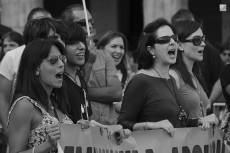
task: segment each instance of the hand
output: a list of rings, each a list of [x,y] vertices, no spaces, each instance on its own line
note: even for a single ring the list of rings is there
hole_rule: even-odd
[[[218,125],[219,122],[215,114],[213,114],[200,118],[198,122],[200,122],[198,123],[203,125],[203,123],[209,123],[211,125],[216,124],[214,125]]]
[[[82,131],[84,131],[89,128],[90,124],[91,123],[87,120],[80,119],[82,120],[77,121],[77,124],[81,124]]]
[[[61,131],[59,126],[58,123],[56,123],[51,125],[50,125],[45,128],[46,133],[48,138],[47,140],[50,145],[53,149],[54,146],[55,148],[57,144],[57,140],[60,138],[61,134]]]
[[[87,62],[87,64],[93,64],[96,60],[97,55],[96,51],[97,49],[95,45],[93,44],[89,46],[88,47],[90,54],[89,58]]]
[[[203,122],[201,126],[200,126],[203,131],[204,129],[204,131],[210,128],[211,126],[209,123],[205,122]]]
[[[157,123],[157,127],[153,127],[152,125],[152,128],[150,124],[150,126],[146,125],[147,128],[150,127],[150,129],[157,129],[161,128],[165,130],[165,131],[169,133],[170,136],[174,136],[175,132],[175,130],[172,124],[167,120],[164,120],[160,121],[155,123]],[[149,124],[149,122],[145,123],[148,124]],[[151,125],[151,122],[150,123]]]
[[[104,132],[104,130],[107,130],[108,139],[112,138],[111,137],[114,133],[113,129],[109,126],[101,124],[101,123],[94,121],[96,120],[91,120],[89,124],[90,126],[99,127],[100,128],[100,132],[102,136]]]

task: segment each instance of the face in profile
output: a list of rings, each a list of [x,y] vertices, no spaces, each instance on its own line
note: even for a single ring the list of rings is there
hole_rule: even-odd
[[[222,60],[224,63],[225,64],[229,62],[230,60],[230,50],[227,49],[225,50],[221,53],[220,52],[220,56]]]
[[[188,37],[184,40],[190,40],[190,42],[182,42],[182,46],[184,50],[184,52],[182,54],[185,60],[196,61],[202,61],[203,59],[203,53],[205,45],[203,34],[202,30],[199,28],[198,30],[193,33]]]
[[[85,54],[86,48],[84,44],[85,43],[80,42],[76,42],[72,44],[66,44],[66,48],[65,46],[66,52],[66,57],[68,62],[67,64],[73,65],[79,68],[81,66],[85,63]]]
[[[4,53],[8,52],[9,51],[19,47],[19,44],[16,42],[12,40],[11,39],[9,35],[5,37],[3,41],[3,49]]]
[[[39,73],[39,75],[38,76],[43,86],[46,90],[50,90],[53,88],[58,88],[62,87],[63,75],[64,69],[64,65],[66,61],[66,59],[64,55],[62,55],[57,47],[53,45],[47,58],[45,60],[44,58],[42,62],[40,65],[37,70]]]
[[[157,55],[156,56],[156,61],[161,63],[163,64],[170,65],[175,63],[176,62],[177,52],[177,38],[174,34],[172,30],[169,26],[161,26],[156,32],[156,42],[154,45],[153,54]]]
[[[108,52],[114,60],[115,65],[117,65],[121,62],[125,52],[125,48],[123,39],[121,37],[117,37],[113,39],[104,47],[104,50]]]

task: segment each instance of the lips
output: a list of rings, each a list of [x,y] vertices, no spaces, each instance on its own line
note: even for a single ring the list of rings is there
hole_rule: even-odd
[[[175,56],[176,52],[176,49],[170,49],[168,52],[169,55],[171,56]]]
[[[86,53],[82,52],[80,53],[79,53],[75,56],[82,58],[84,58],[85,54]]]
[[[203,53],[203,50],[199,50],[198,53],[201,53],[199,54]]]
[[[61,73],[58,73],[55,75],[58,80],[62,80],[63,76],[63,72],[59,72]]]

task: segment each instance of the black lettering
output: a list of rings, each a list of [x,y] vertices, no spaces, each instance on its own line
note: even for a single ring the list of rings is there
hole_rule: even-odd
[[[102,151],[99,147],[99,153],[102,153]]]
[[[74,147],[72,146],[65,146],[64,149],[64,153],[74,153]]]
[[[146,153],[154,153],[152,149],[146,149]]]
[[[105,153],[105,151],[106,150],[102,149],[102,153]]]
[[[87,153],[93,153],[92,148],[93,147],[87,147]]]
[[[211,147],[211,152],[214,153],[215,153],[215,142],[213,140]]]
[[[192,153],[202,153],[202,150],[200,146],[199,145],[195,145],[193,148],[193,149]]]
[[[225,145],[222,141],[222,153],[225,153]]]
[[[81,147],[77,147],[76,149],[76,153],[82,153],[82,148]]]
[[[172,153],[178,153],[178,148],[177,147],[173,147],[172,149]]]
[[[97,147],[96,149],[94,146],[94,153],[98,153]]]
[[[109,153],[109,151],[110,150],[106,149],[106,153]]]
[[[110,150],[110,153],[113,153],[113,150]]]
[[[132,153],[138,153],[138,151],[137,150],[133,150]]]
[[[209,145],[204,145],[204,153],[209,153]]]
[[[221,149],[220,151],[221,147],[220,149],[221,145],[221,142],[222,141],[218,140],[217,141],[216,153],[220,153]]]
[[[183,146],[182,149],[182,153],[190,153],[190,151],[188,147],[189,146]]]
[[[125,151],[125,153],[131,153],[131,151]]]
[[[119,153],[123,153],[123,151],[119,151]]]

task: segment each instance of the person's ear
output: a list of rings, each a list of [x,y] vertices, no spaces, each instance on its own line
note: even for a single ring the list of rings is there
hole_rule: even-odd
[[[183,44],[180,42],[178,42],[178,50],[182,52],[184,51]]]
[[[150,46],[147,46],[147,50],[153,57],[154,58],[157,56],[155,55],[156,53],[154,48]]]
[[[35,72],[36,76],[39,76],[40,72],[38,67],[37,70]]]

